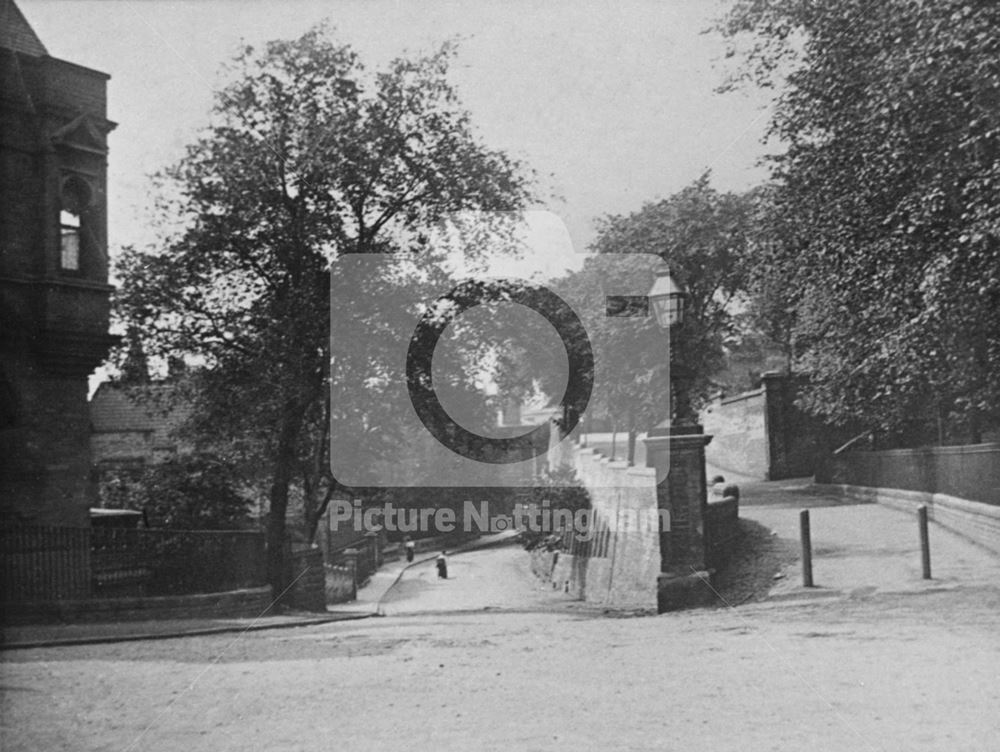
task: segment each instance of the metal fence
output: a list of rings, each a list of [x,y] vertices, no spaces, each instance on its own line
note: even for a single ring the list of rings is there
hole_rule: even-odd
[[[0,555],[2,564],[0,597],[4,602],[85,598],[91,594],[90,530],[85,528],[33,527],[20,526],[16,527],[0,527]]]
[[[367,581],[377,568],[377,561],[376,542],[374,538],[360,536],[346,545],[342,543],[335,548],[328,549],[327,559],[333,566],[350,566],[354,574],[355,582],[360,585]],[[347,551],[355,551],[356,555],[352,557],[347,556]]]
[[[217,592],[266,585],[265,537],[263,533],[238,531],[188,531],[108,528],[71,528],[19,526],[0,528],[3,601],[14,602],[136,595],[159,595]]]

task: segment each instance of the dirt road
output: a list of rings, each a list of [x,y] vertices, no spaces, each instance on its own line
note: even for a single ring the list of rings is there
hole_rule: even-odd
[[[558,608],[560,598],[540,589],[527,575],[525,554],[514,547],[451,560],[455,580],[437,582],[417,570],[388,603],[397,616],[271,632],[84,647],[20,651],[4,653],[1,747],[5,750],[206,750],[508,750],[797,750],[977,751],[997,749],[1000,736],[1000,591],[980,587],[796,605],[778,603],[621,620]],[[479,612],[403,614],[453,608],[457,600]],[[546,607],[534,613],[480,609],[518,605]]]

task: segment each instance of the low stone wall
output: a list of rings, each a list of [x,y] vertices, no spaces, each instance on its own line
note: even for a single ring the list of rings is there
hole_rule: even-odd
[[[720,500],[708,502],[705,515],[706,562],[709,569],[716,570],[726,563],[739,530],[739,500],[737,496],[728,496]]]
[[[317,612],[326,612],[326,576],[322,551],[318,546],[314,547],[298,548],[293,546],[291,557],[292,576],[293,584],[289,593],[288,603],[292,608]]]
[[[264,614],[271,606],[271,589],[267,586],[249,589],[207,594],[149,597],[129,597],[98,599],[72,599],[57,601],[43,601],[2,604],[5,624],[28,624],[62,622],[101,622],[199,618],[252,618]]]
[[[819,488],[839,493],[853,499],[878,503],[903,511],[915,514],[920,505],[928,506],[928,517],[941,526],[1000,555],[1000,507],[980,502],[972,501],[940,493],[931,493],[892,488],[880,488],[842,484],[818,484]]]
[[[355,600],[357,596],[357,588],[354,571],[350,566],[328,565],[325,568],[325,599],[327,604],[343,603]]]
[[[657,513],[656,476],[652,468],[629,467],[625,461],[611,461],[590,449],[576,448],[568,459],[591,498],[594,536],[587,542],[570,537],[571,548],[555,557],[551,553],[539,552],[533,556],[533,568],[544,576],[548,569],[548,578],[559,588],[591,603],[625,609],[655,609],[657,604],[657,578],[660,568],[659,531],[656,525]]]

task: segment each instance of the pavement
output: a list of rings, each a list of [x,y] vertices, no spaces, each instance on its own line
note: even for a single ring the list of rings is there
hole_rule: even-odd
[[[545,612],[591,614],[603,612],[600,608],[577,599],[541,580],[531,572],[531,558],[518,546],[489,546],[467,551],[449,561],[447,580],[439,578],[433,561],[418,562],[403,572],[398,582],[380,602],[380,613],[388,617],[447,615],[480,613]]]
[[[385,563],[358,592],[357,599],[348,603],[329,605],[326,613],[292,612],[248,618],[201,618],[61,624],[4,625],[0,637],[0,650],[126,642],[232,633],[236,634],[265,630],[314,626],[330,622],[360,619],[383,615],[380,609],[382,601],[408,568],[433,561],[438,552],[428,555],[419,555],[411,565],[404,560]],[[449,556],[467,551],[505,544],[516,532],[508,531],[494,535],[483,536],[449,550]]]
[[[398,744],[433,750],[701,750],[747,752],[808,749],[812,752],[979,752],[998,749],[1000,689],[1000,565],[996,557],[933,525],[930,532],[934,580],[922,581],[915,517],[877,505],[851,503],[801,481],[741,484],[741,512],[761,546],[742,573],[756,566],[770,597],[729,608],[690,609],[648,618],[613,618],[584,609],[537,581],[524,551],[495,538],[478,540],[449,560],[449,579],[438,581],[431,556],[388,564],[360,594],[360,600],[319,616],[329,622],[306,627],[308,615],[225,624],[240,634],[187,633],[183,640],[158,639],[13,650],[0,652],[0,749],[9,750],[212,752],[243,749],[296,752],[327,749],[382,750]],[[812,515],[816,588],[802,588],[795,556],[761,556],[772,530],[783,553],[795,552],[801,508]]]
[[[236,634],[264,630],[312,626],[329,622],[362,618],[355,614],[321,614],[298,612],[253,618],[203,618],[60,624],[18,625],[4,625],[0,650],[126,642],[232,633]]]
[[[762,605],[792,604],[817,599],[870,599],[879,595],[928,592],[965,588],[994,587],[1000,582],[1000,559],[984,549],[932,523],[930,533],[932,580],[922,579],[919,533],[915,516],[875,504],[847,500],[811,484],[810,478],[786,481],[741,483],[740,516],[764,526],[782,539],[799,542],[799,511],[810,509],[814,587],[803,587],[801,563],[798,559],[775,574],[774,584]],[[242,619],[199,618],[181,620],[15,626],[3,627],[1,649],[132,641],[313,626],[327,622],[411,613],[456,610],[455,603],[464,603],[462,610],[485,608],[543,610],[559,606],[547,595],[497,591],[492,583],[511,578],[486,571],[491,565],[472,556],[468,562],[451,562],[452,579],[459,582],[438,583],[432,564],[436,553],[419,555],[412,564],[401,560],[386,563],[359,592],[355,601],[328,606],[325,614],[299,612]],[[448,551],[450,556],[503,545],[517,533],[508,531],[475,539]]]
[[[384,615],[382,604],[390,590],[394,588],[407,570],[433,562],[440,551],[431,553],[417,554],[413,562],[409,563],[403,559],[386,563],[372,575],[364,587],[359,589],[355,600],[347,603],[328,605],[326,610],[332,614],[355,616],[379,616]],[[449,558],[460,553],[506,544],[518,534],[515,530],[509,530],[497,534],[481,536],[449,549],[446,554]]]
[[[430,562],[408,569],[382,605],[403,611],[390,617],[334,622],[303,629],[0,652],[0,747],[7,752],[42,750],[180,752],[367,750],[405,746],[419,750],[534,750],[580,752],[587,750],[766,752],[807,749],[811,752],[981,752],[998,749],[1000,691],[1000,588],[982,588],[832,601],[828,599],[753,603],[734,608],[691,609],[647,618],[614,618],[565,610],[532,611],[456,610],[511,600],[525,604],[539,595],[524,552],[512,544],[465,553],[451,559],[454,578],[437,581]],[[747,504],[748,511],[793,515],[804,494],[792,490],[789,507]]]
[[[869,598],[881,594],[906,594],[962,588],[995,587],[1000,581],[1000,558],[983,548],[933,523],[929,530],[932,580],[923,580],[919,530],[916,516],[873,503],[858,503],[813,485],[810,479],[741,483],[740,516],[763,525],[781,538],[800,542],[800,510],[809,509],[814,587],[803,586],[801,557],[781,572],[769,594],[767,601],[791,601],[814,598]]]

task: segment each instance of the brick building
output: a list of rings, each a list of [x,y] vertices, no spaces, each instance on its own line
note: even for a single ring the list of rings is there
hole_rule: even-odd
[[[108,334],[109,308],[106,195],[107,135],[116,125],[106,118],[106,87],[108,75],[51,56],[12,0],[0,0],[0,301],[0,519],[38,524],[87,525],[91,496],[87,383],[89,374],[103,361],[115,339]]]
[[[123,469],[138,470],[192,450],[192,446],[176,435],[191,413],[190,404],[174,398],[174,384],[169,382],[143,385],[133,385],[111,382],[105,382],[99,386],[90,403],[91,436],[90,441],[93,465],[98,472],[108,469]]]

